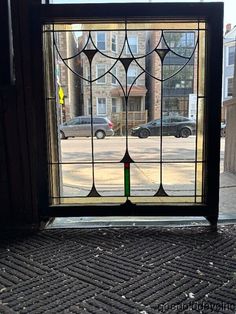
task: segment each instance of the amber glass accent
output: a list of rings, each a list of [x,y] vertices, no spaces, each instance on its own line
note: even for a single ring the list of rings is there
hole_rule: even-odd
[[[205,59],[206,50],[205,52],[206,46],[205,42],[206,38],[206,32],[204,31],[199,31],[199,45],[198,50],[199,48],[198,65],[198,96],[204,96],[205,94],[205,76],[206,58]]]

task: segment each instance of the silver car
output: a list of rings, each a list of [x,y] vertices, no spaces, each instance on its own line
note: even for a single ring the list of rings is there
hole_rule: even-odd
[[[91,117],[89,116],[78,116],[60,125],[60,135],[61,139],[66,139],[69,137],[90,137],[91,135]],[[95,116],[94,118],[93,116],[93,136],[97,136],[97,139],[102,139],[106,137],[104,136],[110,136],[114,135],[114,132],[112,128],[113,126],[112,122],[106,117],[99,117]]]

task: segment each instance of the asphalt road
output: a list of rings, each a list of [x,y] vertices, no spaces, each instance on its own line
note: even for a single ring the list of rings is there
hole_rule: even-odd
[[[188,138],[177,138],[168,136],[170,137],[163,137],[163,148],[162,155],[164,161],[172,161],[179,160],[194,161],[195,159],[196,137],[192,136]],[[126,148],[126,141],[125,137],[106,137],[105,139],[99,140],[94,137],[94,160],[97,162],[118,162],[123,158]],[[156,161],[160,160],[160,137],[150,137],[145,139],[141,139],[137,137],[128,137],[128,148],[130,156],[136,162]],[[61,141],[62,159],[63,162],[87,162],[92,160],[91,147],[91,138],[85,138],[71,138]]]

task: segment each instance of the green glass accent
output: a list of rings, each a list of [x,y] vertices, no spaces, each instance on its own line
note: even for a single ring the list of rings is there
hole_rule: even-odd
[[[127,167],[127,163],[125,163],[124,166],[124,181],[125,195],[126,197],[130,196],[130,170],[129,163]]]

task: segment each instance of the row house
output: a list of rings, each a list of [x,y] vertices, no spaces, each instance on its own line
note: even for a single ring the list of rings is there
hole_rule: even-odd
[[[222,103],[226,102],[232,98],[233,94],[233,81],[235,69],[234,70],[235,65],[236,37],[236,25],[232,28],[231,24],[227,24],[223,42],[223,76],[222,99]],[[222,107],[223,112],[222,113],[222,120],[224,121],[226,120],[226,116],[225,109],[226,108]]]
[[[197,52],[185,66],[186,60],[168,51],[162,64],[159,56],[155,53],[148,54],[155,48],[161,37],[161,32],[155,31],[128,31],[128,45],[125,41],[125,31],[82,31],[77,33],[72,31],[58,32],[57,44],[62,57],[67,59],[66,63],[68,67],[59,59],[57,63],[58,84],[63,88],[65,95],[63,121],[78,115],[90,115],[92,107],[94,115],[109,117],[114,123],[118,134],[124,134],[126,103],[125,93],[129,93],[128,102],[128,128],[160,117],[161,102],[164,115],[181,115],[188,116],[190,111],[189,104],[191,94],[196,96],[196,64],[195,59]],[[196,42],[196,35],[194,31],[188,32],[169,32],[165,31],[164,36],[169,48],[178,54],[187,57],[191,56]],[[126,73],[125,68],[119,58],[126,59],[132,56],[139,58],[130,63]],[[162,92],[160,80],[152,78],[168,78],[178,71],[178,73],[164,82]],[[161,42],[159,48],[165,48],[165,43]],[[69,57],[79,55],[73,59]],[[143,73],[145,71],[151,74]],[[73,71],[79,75],[74,74]]]
[[[83,110],[82,114],[87,115],[91,114],[91,107],[94,115],[107,116],[114,122],[121,133],[125,123],[124,119],[126,108],[125,94],[129,94],[128,100],[129,128],[141,122],[146,122],[145,101],[146,92],[145,81],[145,74],[140,75],[142,70],[145,69],[145,58],[140,58],[138,64],[134,61],[131,62],[127,70],[127,75],[123,63],[116,58],[130,58],[132,53],[135,57],[145,55],[146,48],[145,46],[146,36],[145,32],[139,31],[128,31],[128,40],[129,44],[125,43],[125,38],[124,31],[94,31],[90,33],[84,31],[78,39],[78,43],[79,51],[84,49],[84,53],[80,53],[80,73],[83,78],[82,82]],[[90,63],[85,50],[93,50],[98,48],[98,51],[94,54]]]
[[[71,26],[72,25],[60,25],[59,27],[60,31],[56,31],[54,34],[54,41],[56,45],[56,49],[60,54],[60,56],[56,53],[55,68],[58,93],[58,98],[57,100],[60,111],[59,117],[61,122],[67,121],[75,116],[79,115],[80,111],[80,97],[79,93],[80,89],[80,81],[77,75],[76,75],[71,71],[78,72],[78,59],[70,57],[77,54],[78,49],[77,44],[77,38]],[[66,60],[63,63],[62,58]]]
[[[170,49],[176,53],[169,51],[165,56],[162,63],[158,54],[151,54],[148,59],[147,64],[147,70],[154,77],[160,79],[157,80],[147,75],[147,85],[148,89],[147,98],[147,105],[149,116],[149,120],[159,118],[161,114],[161,101],[162,103],[162,111],[163,115],[173,115],[190,116],[190,103],[191,99],[195,99],[195,107],[196,105],[196,99],[197,87],[196,80],[197,68],[197,64],[196,60],[197,56],[197,51],[193,54],[196,41],[196,35],[194,31],[181,32],[179,31],[164,32],[165,40],[161,40],[161,32],[155,31],[149,33],[147,44],[147,51],[151,51],[160,40],[160,43],[157,49]],[[191,118],[195,118],[196,112],[196,107],[191,114]],[[161,79],[163,79],[163,88],[161,92]],[[188,57],[191,57],[190,61],[186,62]],[[186,57],[182,59],[180,56]]]

